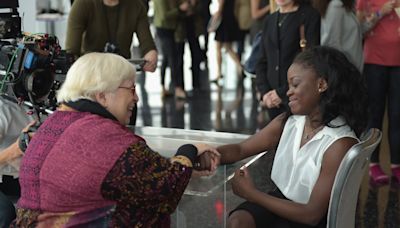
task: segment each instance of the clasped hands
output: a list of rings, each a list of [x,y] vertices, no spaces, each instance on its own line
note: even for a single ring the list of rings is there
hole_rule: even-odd
[[[278,108],[282,102],[281,98],[279,96],[276,91],[277,90],[270,90],[270,91],[263,95],[261,103],[262,103],[262,105],[268,108]]]
[[[220,163],[220,159],[221,155],[220,154],[216,149],[216,148],[206,144],[200,143],[196,144],[194,144],[198,151],[198,155],[193,166],[193,176],[208,176],[213,174],[217,168]]]

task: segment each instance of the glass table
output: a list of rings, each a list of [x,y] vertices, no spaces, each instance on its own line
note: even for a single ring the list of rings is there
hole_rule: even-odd
[[[172,227],[177,227],[181,228],[188,227],[225,227],[227,214],[232,208],[227,204],[235,202],[240,202],[237,197],[233,195],[227,182],[233,177],[234,171],[243,166],[249,166],[266,153],[265,152],[260,154],[232,164],[219,166],[214,175],[203,177],[193,177],[190,181],[176,211],[172,216]],[[172,157],[179,146],[189,143],[206,143],[210,145],[217,146],[232,143],[237,143],[247,139],[249,135],[230,133],[180,129],[152,127],[130,127],[136,134],[142,136],[150,147],[165,157]]]

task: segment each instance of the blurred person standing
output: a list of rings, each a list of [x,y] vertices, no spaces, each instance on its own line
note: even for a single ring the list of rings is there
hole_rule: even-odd
[[[163,61],[161,72],[162,97],[168,95],[168,89],[165,88],[165,68],[168,67],[170,68],[171,82],[174,88],[178,87],[175,89],[183,91],[183,88],[179,87],[179,85],[176,85],[176,77],[178,76],[177,55],[176,44],[174,35],[178,21],[178,17],[182,9],[180,9],[178,4],[178,0],[153,0],[154,12],[154,18],[153,23],[156,28],[156,32],[160,42]]]
[[[234,8],[236,0],[218,0],[218,4],[219,3],[217,12],[215,13],[213,17],[222,21],[215,32],[216,49],[217,67],[216,78],[210,82],[218,83],[223,77],[222,72],[222,48],[224,48],[236,65],[237,75],[241,77],[243,69],[238,55],[233,49],[231,44],[235,41],[239,41],[242,35],[239,26],[238,22],[234,14]]]
[[[132,42],[133,34],[136,33],[140,43],[140,48],[146,63],[143,68],[144,71],[149,71],[154,72],[157,62],[157,52],[149,27],[146,7],[142,1],[116,0],[75,0],[69,15],[66,40],[66,51],[78,57],[89,52],[110,52],[119,54],[128,59],[132,56],[130,49]]]
[[[208,62],[207,64],[208,59],[207,54],[208,50],[209,36],[208,28],[208,24],[211,18],[210,8],[211,2],[213,0],[200,0],[201,9],[201,13],[204,21],[203,25],[204,31],[203,29],[204,37],[204,47],[202,51],[203,53],[203,61],[205,62],[206,66],[208,66]]]
[[[370,113],[369,128],[375,128],[382,129],[384,113],[387,105],[388,121],[389,125],[388,134],[390,154],[391,171],[393,176],[393,180],[400,183],[400,98],[400,16],[396,14],[394,9],[400,7],[400,1],[390,0],[358,0],[356,5],[357,15],[365,33],[364,36],[364,55],[365,63],[363,72],[367,79],[368,86]],[[379,158],[379,146],[372,155],[369,173],[373,183],[380,184],[389,184],[389,177],[381,168]]]
[[[287,71],[293,60],[298,53],[302,51],[300,44],[302,33],[301,27],[304,27],[304,37],[306,40],[306,46],[309,47],[320,44],[320,14],[311,5],[310,1],[304,0],[275,0],[279,10],[267,16],[262,32],[261,51],[261,56],[256,67],[256,80],[258,92],[260,93],[261,104],[267,108],[270,119],[273,119],[281,113],[285,111],[288,100],[286,93],[288,86],[286,78]]]
[[[175,98],[180,99],[185,99],[186,95],[184,81],[184,57],[185,43],[188,42],[190,50],[191,58],[192,86],[193,90],[197,90],[201,89],[200,80],[201,82],[200,65],[201,61],[203,57],[203,53],[200,46],[199,41],[199,36],[204,33],[204,22],[201,11],[202,10],[200,0],[178,0],[180,12],[181,12],[178,21],[177,27],[175,33],[175,40],[177,44],[177,60],[178,74],[176,78],[175,93]]]
[[[319,12],[321,16],[321,45],[333,47],[343,52],[350,61],[362,72],[363,66],[364,64],[363,59],[362,36],[361,27],[355,13],[355,5],[354,0],[319,0],[314,2],[314,6]]]
[[[139,43],[139,47],[144,60],[146,61],[142,68],[143,71],[154,72],[157,66],[157,51],[149,27],[147,12],[147,7],[142,0],[138,1],[124,0],[75,0],[72,6],[68,17],[68,21],[65,48],[68,53],[74,55],[75,59],[84,54],[91,52],[106,52],[117,53],[128,59],[131,58],[131,49],[133,38],[133,34],[136,33]],[[130,124],[134,125],[136,121],[137,106],[134,112]]]
[[[234,14],[237,20],[240,32],[239,40],[237,42],[237,54],[240,61],[242,59],[242,55],[245,51],[245,45],[246,35],[250,33],[250,29],[252,25],[254,22],[251,15],[251,2],[248,0],[235,0],[234,10]]]

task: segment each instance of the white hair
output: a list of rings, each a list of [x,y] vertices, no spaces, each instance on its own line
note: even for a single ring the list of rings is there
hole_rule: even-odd
[[[95,100],[95,94],[101,92],[110,92],[115,91],[122,82],[126,80],[134,80],[136,72],[134,66],[121,56],[109,53],[98,53],[94,52],[86,54],[79,58],[77,60],[71,67],[66,75],[66,79],[61,88],[57,94],[57,100],[59,103],[79,100],[80,99],[84,99]]]

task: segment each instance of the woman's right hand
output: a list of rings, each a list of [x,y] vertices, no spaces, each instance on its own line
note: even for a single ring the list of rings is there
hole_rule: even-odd
[[[193,144],[197,149],[198,150],[198,154],[197,154],[198,156],[207,151],[213,152],[217,154],[219,154],[215,147],[212,146],[207,144],[201,143],[196,143],[198,144]]]
[[[396,1],[394,0],[390,0],[388,1],[383,5],[379,11],[379,13],[382,15],[379,17],[382,17],[390,13],[394,8]]]
[[[207,170],[211,172],[211,173],[215,171],[218,166],[220,162],[220,155],[218,151],[217,151],[215,147],[205,144],[200,143],[198,144],[194,144],[198,151],[198,155],[196,161],[194,165],[194,169],[197,170]]]
[[[145,63],[143,67],[143,71],[152,72],[154,72],[156,70],[157,64],[158,54],[156,50],[151,50],[145,54],[143,58],[144,58],[146,62]]]

